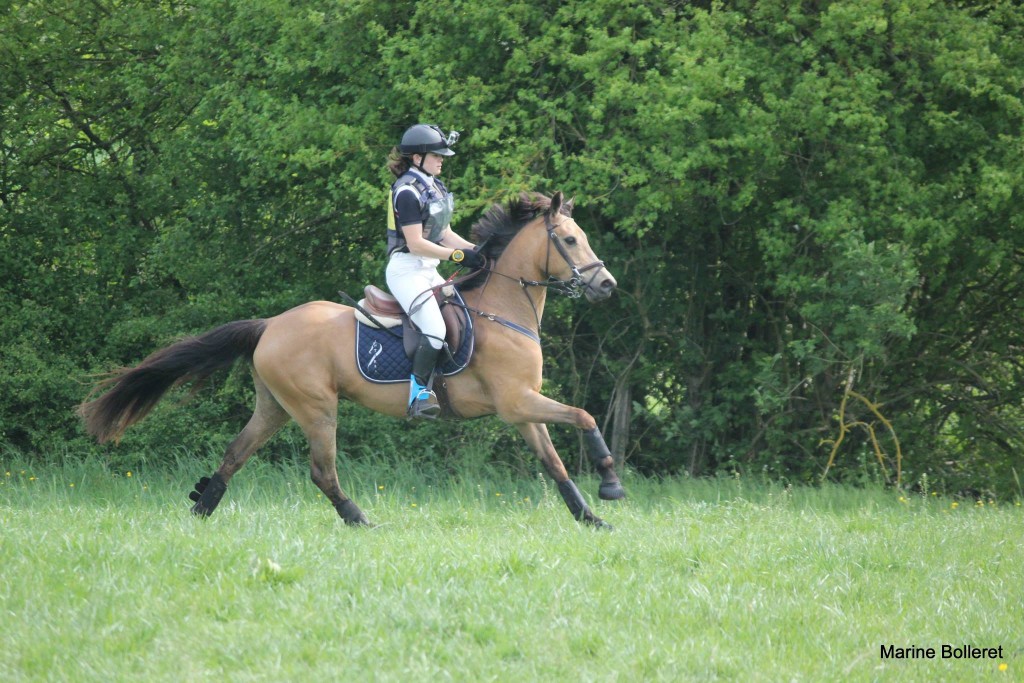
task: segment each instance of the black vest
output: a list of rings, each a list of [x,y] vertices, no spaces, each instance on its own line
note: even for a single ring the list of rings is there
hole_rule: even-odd
[[[427,186],[419,176],[407,171],[392,184],[389,194],[388,202],[387,253],[388,257],[396,251],[408,251],[404,235],[395,218],[395,198],[402,187],[412,186],[417,194],[420,207],[420,221],[423,226],[423,238],[436,243],[440,241],[443,230],[448,226],[453,212],[454,204],[453,196],[439,180],[435,179],[433,188]]]

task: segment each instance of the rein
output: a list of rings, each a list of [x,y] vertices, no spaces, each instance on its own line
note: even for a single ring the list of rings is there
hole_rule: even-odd
[[[557,225],[552,222],[550,214],[545,214],[545,228],[549,239],[544,268],[545,272],[550,272],[550,255],[552,245],[571,269],[571,278],[562,280],[549,276],[546,281],[528,280],[521,277],[510,276],[487,267],[480,269],[487,272],[518,281],[524,290],[529,287],[544,287],[565,295],[571,298],[579,298],[583,293],[583,286],[585,282],[583,274],[590,270],[603,268],[606,264],[600,259],[582,267],[578,267],[569,254],[562,241],[555,232]]]
[[[550,257],[552,245],[570,268],[571,274],[570,279],[562,280],[549,276],[546,281],[528,280],[499,272],[486,265],[478,270],[513,280],[519,283],[533,310],[539,333],[542,324],[535,303],[527,290],[531,287],[544,287],[574,299],[582,296],[585,282],[583,275],[587,271],[603,268],[605,264],[601,259],[579,268],[569,254],[564,244],[555,232],[558,226],[554,224],[549,213],[545,213],[545,227],[549,240],[546,254],[544,271],[550,273]],[[526,336],[537,343],[542,343],[538,334],[523,326],[496,315],[473,308],[463,303],[459,306],[489,320],[503,325]],[[476,275],[476,271],[464,276],[450,278],[446,284],[456,284]]]
[[[540,345],[541,341],[539,334],[524,326],[493,313],[489,313],[470,306],[464,302],[460,302],[449,298],[448,303],[459,307],[491,321],[496,322],[525,336]],[[444,284],[431,289],[439,289],[449,285],[456,285],[475,276],[477,271],[461,276],[452,275]],[[540,329],[539,318],[531,298],[530,300],[531,306],[538,321],[538,330]],[[490,274],[496,272],[485,266],[482,270]]]
[[[545,262],[545,272],[550,272],[550,247],[553,245],[558,253],[571,269],[571,277],[566,280],[559,280],[550,276],[547,281],[531,281],[521,278],[517,278],[524,289],[531,286],[540,286],[548,288],[572,298],[578,298],[582,295],[584,282],[583,273],[589,270],[603,268],[605,264],[600,260],[595,261],[580,268],[575,263],[569,254],[563,242],[554,231],[558,227],[552,222],[551,215],[545,213],[545,226],[549,239]]]

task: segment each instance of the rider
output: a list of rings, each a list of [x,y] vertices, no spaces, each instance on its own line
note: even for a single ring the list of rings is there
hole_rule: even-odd
[[[455,233],[449,226],[455,204],[453,196],[438,178],[445,158],[456,154],[451,148],[460,135],[454,131],[445,136],[436,125],[416,124],[406,130],[399,145],[393,148],[388,158],[388,168],[397,178],[391,187],[389,196],[386,282],[391,292],[423,334],[414,356],[407,413],[409,417],[435,418],[441,412],[436,397],[428,387],[445,337],[446,327],[432,289],[445,283],[437,270],[442,258],[470,268],[478,268],[484,265],[484,258],[473,249],[475,245]]]

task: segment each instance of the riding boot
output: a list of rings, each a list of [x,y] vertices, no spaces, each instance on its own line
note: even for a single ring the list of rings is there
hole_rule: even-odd
[[[410,380],[410,395],[407,416],[411,418],[419,418],[434,419],[440,414],[441,410],[435,394],[430,388],[430,381],[441,349],[432,348],[427,337],[422,337],[413,359],[413,370]]]

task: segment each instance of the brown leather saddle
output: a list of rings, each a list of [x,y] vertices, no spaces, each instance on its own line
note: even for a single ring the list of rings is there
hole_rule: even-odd
[[[360,322],[375,327],[391,328],[402,325],[404,347],[407,357],[412,358],[418,345],[421,333],[408,317],[397,300],[393,296],[374,285],[367,285],[364,289],[364,299],[358,302],[357,316]],[[445,341],[451,354],[460,349],[465,331],[466,317],[457,306],[448,302],[451,297],[445,295],[441,288],[435,292],[446,327]],[[373,318],[367,318],[362,315],[359,307]]]

